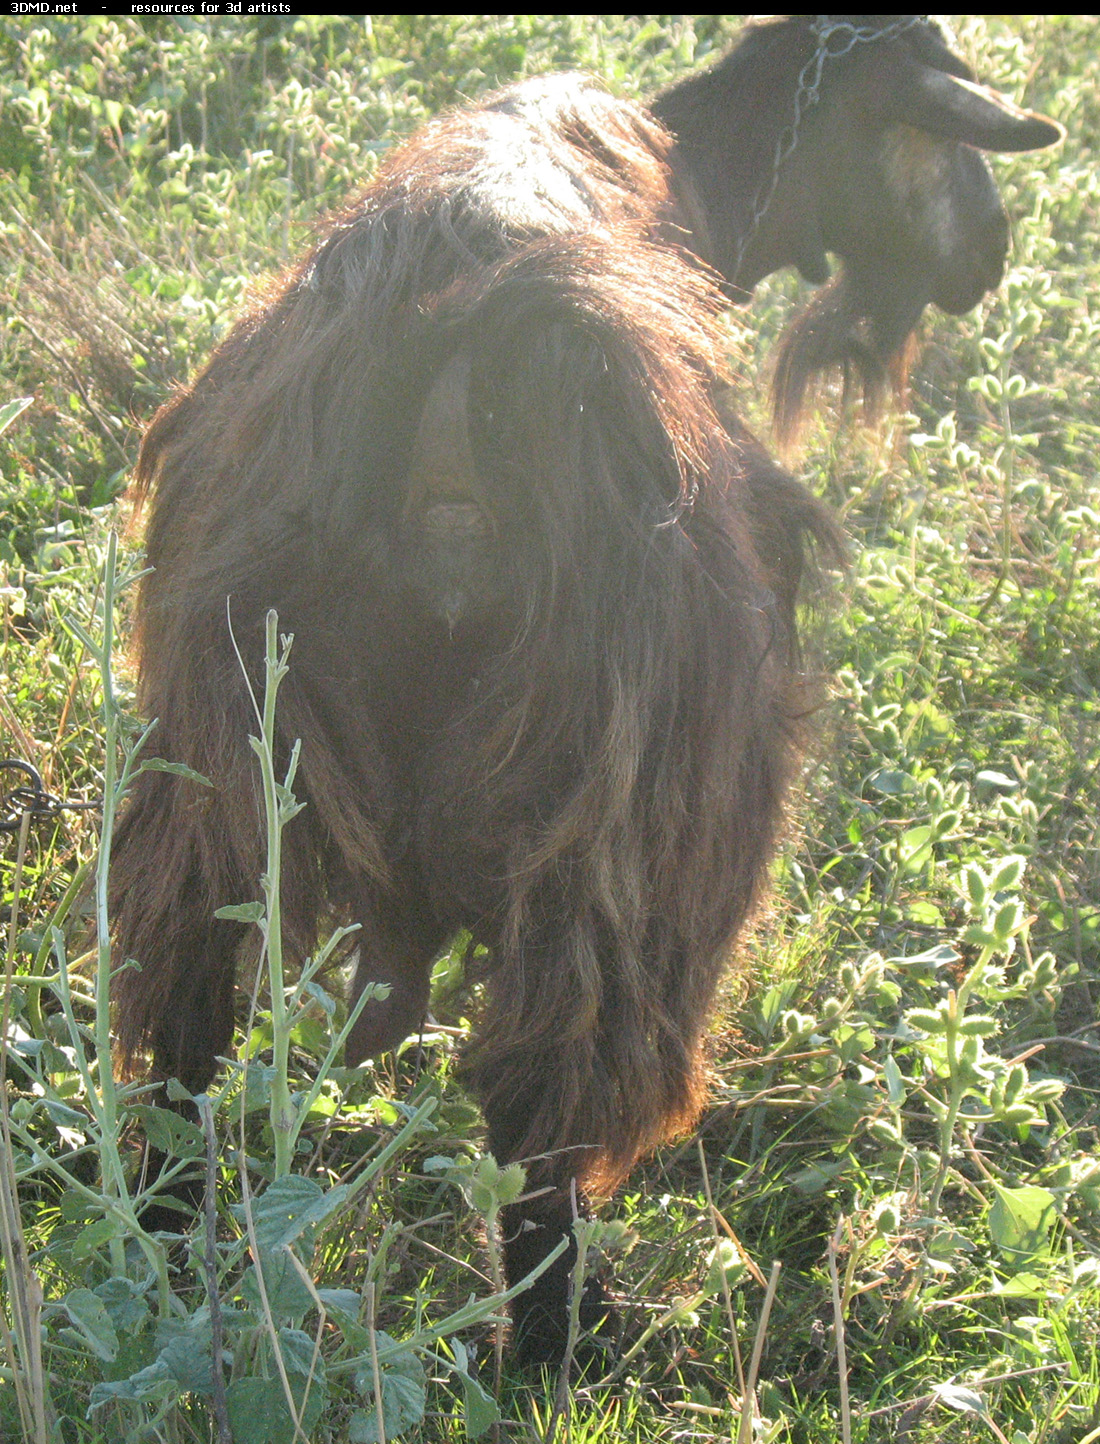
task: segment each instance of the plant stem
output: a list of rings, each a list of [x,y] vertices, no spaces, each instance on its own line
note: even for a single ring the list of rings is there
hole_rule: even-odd
[[[274,752],[276,698],[279,684],[287,672],[286,659],[292,639],[286,639],[281,657],[278,653],[277,613],[270,609],[266,619],[265,680],[261,737],[256,749],[260,761],[266,821],[266,869],[263,881],[266,906],[264,937],[271,998],[274,1074],[271,1085],[270,1113],[275,1149],[274,1177],[281,1178],[289,1173],[296,1134],[294,1109],[288,1082],[290,1026],[287,1010],[281,924],[281,834],[285,819],[275,775]],[[288,772],[287,787],[291,780],[296,756]]]

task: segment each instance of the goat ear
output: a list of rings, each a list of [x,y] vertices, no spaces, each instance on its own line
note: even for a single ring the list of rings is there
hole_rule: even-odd
[[[1063,139],[1066,132],[1060,124],[1032,112],[1023,111],[998,94],[980,85],[927,66],[915,66],[896,92],[891,107],[893,120],[914,126],[936,136],[992,151],[1011,152],[1045,148]]]

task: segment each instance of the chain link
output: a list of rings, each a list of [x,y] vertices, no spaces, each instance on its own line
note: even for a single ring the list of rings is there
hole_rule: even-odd
[[[821,83],[826,61],[841,59],[859,44],[892,41],[926,20],[924,14],[906,17],[882,28],[854,25],[848,21],[836,21],[827,16],[817,16],[811,21],[810,30],[816,41],[815,52],[800,71],[796,85],[791,122],[781,129],[777,138],[771,176],[756,196],[748,227],[739,242],[733,276],[735,284],[748,244],[757,231],[773,200],[782,168],[797,147],[804,113],[819,103]]]
[[[13,771],[23,774],[28,781],[0,795],[0,833],[18,833],[23,814],[29,811],[34,818],[57,816],[62,809],[74,811],[85,810],[97,810],[101,805],[99,801],[62,800],[46,791],[41,776],[33,766],[18,759],[0,759],[0,771]]]

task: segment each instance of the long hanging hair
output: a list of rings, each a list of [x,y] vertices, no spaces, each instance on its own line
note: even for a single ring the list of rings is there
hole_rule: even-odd
[[[693,1119],[702,1100],[701,1039],[717,980],[767,869],[811,697],[798,666],[794,611],[808,539],[835,546],[836,527],[806,491],[767,457],[728,409],[718,291],[706,271],[663,242],[670,192],[660,128],[588,86],[550,86],[435,123],[396,155],[314,249],[240,321],[196,380],[163,408],[145,436],[138,470],[151,564],[135,608],[141,708],[159,719],[158,748],[215,784],[157,771],[140,774],[117,840],[113,888],[119,952],[143,965],[119,974],[118,1037],[126,1056],[151,1046],[157,1071],[204,1087],[232,1020],[232,960],[241,927],[209,920],[216,909],[252,894],[261,865],[247,698],[229,628],[255,680],[268,608],[296,641],[279,711],[285,748],[300,738],[302,811],[284,833],[283,918],[290,949],[304,956],[329,917],[362,921],[365,979],[374,947],[428,962],[457,926],[471,927],[490,947],[484,1001],[462,1065],[499,1151],[513,1157],[580,1150],[574,1168],[591,1187],[609,1188],[644,1150]],[[427,532],[438,477],[413,481],[421,456],[468,453],[458,507],[478,516],[474,537]],[[459,620],[442,622],[436,601],[456,585],[463,596]]]

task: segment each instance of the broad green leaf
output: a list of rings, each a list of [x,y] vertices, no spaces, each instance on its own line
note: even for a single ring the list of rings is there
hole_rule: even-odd
[[[235,1444],[293,1444],[296,1432],[280,1380],[277,1376],[268,1379],[256,1378],[239,1379],[229,1386],[226,1397],[228,1414]],[[324,1408],[327,1395],[322,1377],[310,1379],[307,1395],[307,1380],[288,1368],[288,1375],[302,1427],[308,1439]]]
[[[382,1372],[382,1396],[385,1437],[390,1440],[420,1423],[425,1414],[426,1392],[423,1367],[415,1354],[408,1352],[400,1355],[389,1363]],[[348,1435],[355,1444],[376,1444],[379,1439],[377,1409],[369,1408],[356,1415],[356,1429]],[[359,1392],[373,1400],[374,1394],[374,1376],[369,1360],[365,1360],[355,1377],[355,1385]],[[376,1337],[379,1345],[394,1342],[380,1332]]]
[[[89,1115],[71,1108],[55,1099],[46,1098],[42,1100],[42,1105],[53,1123],[59,1127],[77,1130],[83,1135],[89,1124]]]
[[[152,1146],[178,1159],[192,1159],[202,1157],[205,1152],[205,1142],[202,1130],[198,1125],[175,1110],[144,1104],[133,1105],[132,1113],[141,1123],[147,1139]]]
[[[235,905],[227,905],[216,910],[214,916],[219,919],[253,924],[262,921],[266,912],[264,903],[257,901]]]
[[[70,1320],[96,1357],[106,1362],[111,1362],[117,1357],[119,1345],[118,1335],[103,1301],[88,1289],[80,1288],[70,1292],[63,1300],[63,1306]]]
[[[1011,1298],[1044,1299],[1051,1293],[1050,1281],[1045,1282],[1035,1274],[1025,1270],[1003,1280],[993,1278],[993,1290],[997,1295]]]
[[[292,1444],[295,1432],[293,1423],[279,1379],[244,1378],[231,1383],[226,1392],[227,1412],[235,1444]]]
[[[312,1304],[312,1294],[291,1260],[289,1246],[280,1246],[273,1249],[260,1249],[260,1264],[262,1268],[263,1290],[262,1296],[255,1263],[247,1269],[240,1283],[239,1294],[242,1301],[258,1313],[263,1308],[263,1297],[275,1320],[300,1320]]]
[[[898,1107],[905,1099],[907,1091],[902,1073],[892,1053],[885,1059],[883,1071],[889,1101],[892,1107]]]
[[[88,1259],[100,1248],[123,1231],[124,1224],[116,1217],[112,1215],[92,1221],[86,1225],[74,1241],[72,1249],[72,1257],[74,1261],[82,1261]],[[100,1294],[98,1287],[95,1293]]]
[[[177,1398],[183,1391],[167,1364],[159,1360],[124,1380],[96,1383],[91,1390],[89,1397],[89,1412],[115,1400],[127,1400],[137,1402],[167,1401]]]
[[[94,1291],[106,1309],[116,1330],[132,1335],[137,1334],[149,1313],[149,1306],[139,1286],[127,1278],[113,1277],[98,1285]]]
[[[252,1216],[259,1244],[266,1249],[294,1242],[309,1229],[324,1221],[343,1206],[349,1193],[346,1186],[338,1185],[326,1190],[316,1180],[290,1174],[272,1182],[251,1204]],[[233,1211],[243,1219],[243,1205],[234,1205]]]
[[[62,1306],[78,1333],[97,1358],[109,1363],[118,1356],[118,1335],[102,1301],[93,1294],[90,1288],[74,1288],[62,1301]]]
[[[1022,1264],[1047,1252],[1049,1233],[1056,1219],[1055,1198],[1047,1189],[1032,1185],[1010,1189],[994,1184],[996,1197],[990,1213],[990,1236],[1008,1265]]]
[[[206,787],[212,787],[213,783],[202,774],[184,764],[170,762],[160,758],[152,757],[142,761],[137,770],[138,772],[157,771],[176,775]]]
[[[949,1383],[933,1385],[932,1391],[941,1403],[956,1411],[970,1414],[985,1415],[987,1411],[980,1394],[972,1390]]]
[[[6,430],[33,402],[34,397],[23,397],[14,399],[0,406],[0,433]]]
[[[358,1291],[354,1290],[334,1288],[328,1289],[322,1288],[317,1290],[318,1296],[326,1310],[338,1321],[348,1320],[356,1323],[362,1304],[362,1298]]]
[[[463,1390],[466,1418],[466,1435],[471,1441],[479,1438],[502,1419],[500,1410],[494,1398],[480,1383],[465,1372],[456,1371]]]
[[[210,1327],[207,1321],[205,1328],[191,1331],[168,1340],[158,1355],[158,1362],[164,1364],[179,1382],[183,1390],[208,1396],[212,1393],[212,1356]]]
[[[900,796],[912,791],[914,786],[913,780],[908,774],[898,770],[884,768],[877,771],[868,780],[868,785],[880,794],[888,796]]]

